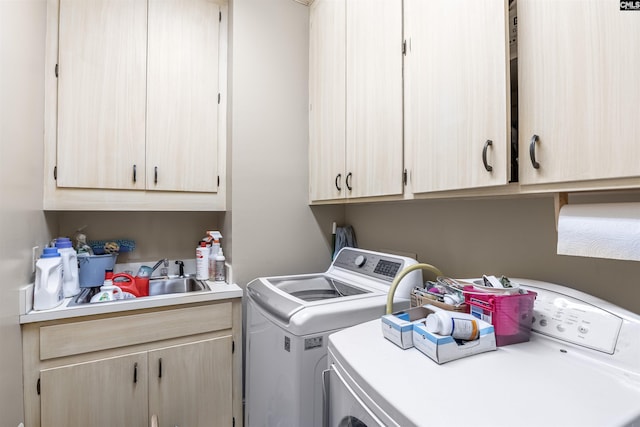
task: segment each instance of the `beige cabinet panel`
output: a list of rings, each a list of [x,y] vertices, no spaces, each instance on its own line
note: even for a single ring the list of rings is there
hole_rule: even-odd
[[[346,56],[347,60],[346,85],[346,182],[349,197],[370,197],[403,194],[402,176],[403,162],[402,79],[402,0],[348,0],[346,4]]]
[[[346,52],[345,20],[346,5],[344,0],[316,0],[310,7],[310,75],[309,92],[310,102],[309,125],[309,188],[311,201],[343,198],[346,194],[345,177],[345,137],[346,116],[345,107]]]
[[[60,0],[59,47],[57,185],[61,187],[128,189],[144,188],[145,143],[146,29],[147,8],[145,0]],[[134,166],[137,170],[137,178],[133,180]]]
[[[405,61],[405,135],[407,159],[413,193],[474,188],[507,184],[509,177],[510,124],[509,99],[509,64],[507,27],[508,9],[507,0],[470,0],[453,2],[445,0],[404,0],[405,32],[407,50]]]
[[[402,93],[402,0],[316,0],[310,8],[310,143],[309,148],[310,174],[310,202],[399,195],[403,193],[402,174],[403,162]]]
[[[640,175],[640,121],[637,116],[640,97],[640,49],[636,48],[640,36],[640,23],[637,12],[619,10],[619,0],[518,0],[519,120],[520,184],[539,184],[635,177]],[[529,155],[534,134],[539,138],[533,142],[538,169],[534,168]]]
[[[232,406],[232,337],[229,336],[165,348],[149,352],[149,408],[150,416],[157,415],[160,426],[185,426],[200,427],[232,425],[233,419]]]
[[[220,5],[207,0],[149,0],[148,38],[147,147],[147,189],[173,191],[215,192],[217,188],[218,166],[218,95],[219,27]]]
[[[147,397],[147,353],[143,352],[129,355],[47,369],[40,371],[41,391],[41,425],[49,427],[92,426],[148,426]]]

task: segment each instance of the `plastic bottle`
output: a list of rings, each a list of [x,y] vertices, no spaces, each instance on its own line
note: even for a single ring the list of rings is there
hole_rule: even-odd
[[[44,310],[53,308],[61,304],[64,298],[63,294],[62,259],[56,247],[48,247],[43,250],[41,258],[36,263],[36,274],[34,290],[34,310]]]
[[[425,324],[428,331],[434,333],[442,335],[449,335],[456,339],[469,340],[474,340],[478,338],[479,334],[478,321],[472,316],[443,310],[434,313],[427,316]]]
[[[214,240],[213,244],[211,245],[211,249],[209,255],[209,280],[215,281],[215,274],[216,270],[215,265],[216,257],[220,249],[220,244],[218,240]]]
[[[55,246],[58,250],[62,259],[63,289],[63,297],[69,297],[77,295],[80,291],[78,268],[78,260],[76,251],[73,249],[71,240],[66,237],[58,237],[55,242]]]
[[[199,247],[196,248],[196,279],[201,280],[209,280],[209,259],[208,261],[209,251],[211,249],[206,247],[206,242],[201,241]]]
[[[91,303],[106,302],[120,299],[124,299],[124,294],[122,290],[119,286],[114,285],[112,279],[105,279],[98,293],[92,297],[90,301]]]
[[[215,258],[215,282],[226,282],[225,263],[225,257],[222,248],[220,248]]]

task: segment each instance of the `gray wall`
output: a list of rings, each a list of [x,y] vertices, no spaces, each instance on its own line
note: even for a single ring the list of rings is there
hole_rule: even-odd
[[[474,277],[489,274],[538,279],[566,285],[600,297],[635,312],[640,312],[640,262],[634,262],[556,255],[557,236],[553,201],[551,197],[526,198],[422,201],[360,205],[351,205],[346,208],[346,220],[354,225],[360,246],[371,249],[389,249],[415,253],[420,261],[435,265],[450,277]],[[601,197],[585,200],[589,202],[610,201]],[[626,200],[637,200],[636,194]]]
[[[2,279],[0,283],[0,420],[1,426],[16,427],[23,419],[21,344],[19,321],[19,288],[33,281],[31,266],[31,247],[37,246],[43,247],[50,237],[42,206],[43,160],[43,121],[45,22],[46,4],[44,0],[2,0],[0,5],[0,126],[0,272]]]
[[[309,8],[292,0],[234,0],[232,7],[232,107],[231,111],[232,165],[232,180],[233,264],[236,281],[241,285],[259,276],[326,270],[330,260],[329,240],[332,220],[341,221],[344,209],[340,207],[320,207],[311,209],[308,205],[308,18]]]

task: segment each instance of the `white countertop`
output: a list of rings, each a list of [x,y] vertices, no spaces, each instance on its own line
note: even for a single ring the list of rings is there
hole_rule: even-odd
[[[235,284],[219,283],[207,281],[210,290],[206,291],[162,295],[109,302],[68,306],[73,297],[65,298],[62,304],[52,309],[38,311],[32,310],[20,316],[20,323],[22,324],[101,314],[121,312],[174,305],[213,301],[234,298],[239,298],[243,296],[243,290]]]

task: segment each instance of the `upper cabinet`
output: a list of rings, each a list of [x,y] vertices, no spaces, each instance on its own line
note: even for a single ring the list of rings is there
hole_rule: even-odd
[[[48,1],[45,97],[45,177],[44,208],[52,210],[225,210],[226,136],[225,128],[226,118],[226,3],[206,0],[95,0],[90,2],[77,0]]]
[[[405,149],[411,192],[418,193],[506,185],[510,177],[510,85],[508,34],[508,5],[506,0],[488,0],[480,2],[473,0],[450,1],[446,0],[404,0],[404,18],[406,45],[404,92]]]
[[[58,106],[57,185],[61,187],[128,189],[144,189],[146,81],[146,41],[147,0],[132,0],[124,1],[102,0],[91,1],[61,0],[59,20]]]
[[[401,195],[403,191],[402,177],[403,165],[402,80],[402,2],[398,0],[316,0],[311,7],[310,60],[310,202]]]
[[[631,178],[640,176],[640,121],[638,117],[638,105],[640,98],[640,50],[634,45],[640,38],[640,25],[637,12],[620,10],[620,2],[616,0],[585,0],[578,2],[559,0],[518,0],[519,103],[520,121],[519,141],[521,185],[540,184],[568,190],[575,188],[605,188],[619,185],[638,186],[638,180]]]

